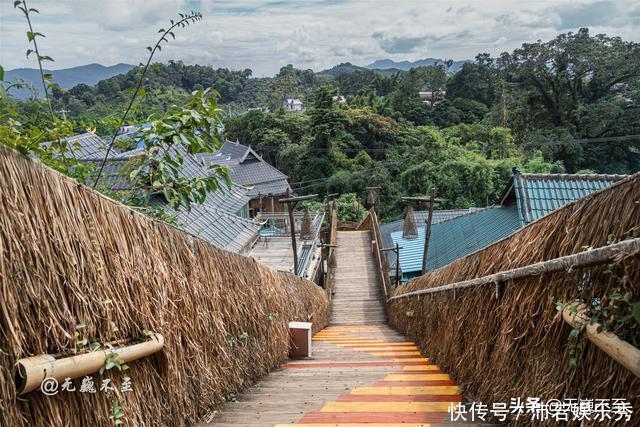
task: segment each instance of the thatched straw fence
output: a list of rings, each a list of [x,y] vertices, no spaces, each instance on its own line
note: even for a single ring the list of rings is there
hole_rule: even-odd
[[[82,338],[107,343],[125,339],[144,339],[144,329],[164,335],[166,347],[159,353],[132,363],[129,370],[120,375],[113,369],[104,373],[119,388],[124,375],[131,377],[133,392],[119,394],[125,425],[180,426],[196,422],[231,394],[250,384],[286,358],[289,345],[287,321],[313,321],[315,331],[326,325],[330,308],[324,291],[312,283],[289,274],[277,272],[249,258],[219,250],[166,224],[146,218],[39,164],[0,145],[0,426],[99,426],[114,425],[107,417],[117,394],[79,393],[80,381],[73,382],[77,390],[47,397],[38,390],[18,398],[14,388],[14,364],[17,359],[40,354],[70,353]],[[93,379],[99,389],[101,377],[96,374]]]
[[[496,286],[490,284],[392,300],[387,307],[391,324],[415,340],[427,355],[462,386],[463,392],[476,401],[509,403],[511,397],[538,397],[544,399],[587,398],[628,398],[636,411],[640,408],[640,379],[589,342],[579,354],[577,369],[569,365],[568,337],[572,327],[565,323],[556,308],[556,301],[571,302],[581,297],[586,301],[608,297],[616,287],[632,292],[636,300],[640,297],[640,253],[622,255],[612,263],[502,282],[500,295],[496,299]],[[640,236],[640,174],[636,174],[608,189],[572,203],[533,223],[513,235],[482,250],[416,279],[393,292],[394,296],[413,291],[450,284],[585,251],[589,247],[604,247],[613,239],[619,241]]]

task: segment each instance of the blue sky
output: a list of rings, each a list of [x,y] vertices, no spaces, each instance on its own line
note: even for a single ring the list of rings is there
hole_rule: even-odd
[[[48,36],[40,42],[43,53],[52,56],[57,62],[50,68],[63,68],[95,62],[110,65],[121,62],[136,64],[145,59],[145,47],[153,43],[158,30],[181,11],[198,10],[204,14],[203,21],[176,33],[177,39],[164,48],[157,60],[181,59],[186,62],[233,68],[251,68],[255,75],[273,75],[282,66],[291,63],[298,67],[321,70],[343,62],[365,65],[377,59],[413,60],[429,57],[458,59],[471,59],[479,52],[499,53],[538,39],[547,40],[560,33],[588,25],[592,32],[620,36],[628,40],[640,41],[640,2],[579,0],[530,1],[496,0],[471,1],[461,0],[436,1],[432,0],[198,0],[28,0],[29,6],[39,9],[42,14],[33,16],[34,29]],[[13,0],[0,0],[0,62],[6,69],[35,66],[34,61],[26,58],[26,22],[13,7]]]

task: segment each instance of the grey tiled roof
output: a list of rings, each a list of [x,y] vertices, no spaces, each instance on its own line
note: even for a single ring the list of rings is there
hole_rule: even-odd
[[[265,195],[284,195],[290,187],[287,181],[287,176],[265,161],[253,150],[249,147],[235,142],[225,141],[221,148],[218,152],[211,154],[201,154],[197,157],[206,165],[220,165],[228,167],[231,180],[237,184],[244,186],[253,187],[250,194],[253,198],[260,194]]]
[[[258,197],[260,195],[286,195],[290,187],[286,179],[276,180],[277,181],[265,182],[256,184],[250,189],[249,194],[252,198]]]
[[[186,231],[207,241],[217,247],[234,252],[239,252],[249,245],[258,234],[262,225],[258,222],[240,217],[217,208],[213,199],[208,195],[204,204],[200,205],[193,205],[190,211],[184,210],[180,210],[177,214],[178,226]]]
[[[435,224],[485,209],[486,208],[468,208],[470,209],[433,210],[432,224]],[[399,220],[379,225],[384,248],[390,248],[395,245],[391,236],[392,233],[403,230],[403,226],[404,220]],[[418,227],[424,229],[424,225],[428,217],[428,211],[414,211],[415,216]],[[387,261],[390,268],[395,266],[396,258],[394,251],[386,251]]]
[[[195,204],[191,206],[191,210],[182,209],[177,212],[167,205],[167,211],[177,215],[178,227],[207,241],[217,247],[231,251],[238,252],[251,243],[261,228],[260,223],[236,215],[251,199],[249,193],[250,189],[233,183],[230,187],[220,178],[218,190],[208,193],[204,203],[200,205]],[[133,184],[128,180],[128,174],[134,163],[143,153],[142,148],[112,155],[105,165],[100,184],[115,191],[130,190]],[[192,155],[186,153],[179,175],[188,179],[211,176],[211,173]]]
[[[97,159],[102,160],[106,154],[108,143],[95,134],[87,132],[87,133],[80,134],[65,138],[63,138],[66,142],[69,150],[69,154],[67,157],[72,156],[78,160]],[[111,149],[111,153],[117,153],[117,149],[115,147]],[[46,146],[53,141],[49,141],[42,144]]]

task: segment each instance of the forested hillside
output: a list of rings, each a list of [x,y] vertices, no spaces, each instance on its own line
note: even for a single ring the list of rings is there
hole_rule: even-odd
[[[577,33],[562,34],[550,41],[527,44],[494,58],[482,53],[454,73],[449,63],[384,73],[344,64],[322,73],[285,66],[272,78],[253,78],[249,69],[235,71],[173,62],[153,65],[147,76],[144,95],[137,101],[133,121],[147,120],[150,115],[163,113],[171,104],[187,102],[193,90],[211,87],[220,92],[220,104],[229,116],[225,119],[226,137],[250,145],[290,177],[291,184],[298,193],[323,192],[356,193],[364,199],[366,185],[382,186],[382,215],[390,218],[401,213],[400,195],[423,194],[435,185],[445,207],[485,206],[496,202],[515,167],[528,172],[570,172],[629,173],[640,170],[640,44],[602,35],[591,36],[585,28]],[[55,109],[65,109],[78,130],[87,125],[97,126],[99,132],[107,133],[114,125],[108,120],[121,114],[136,82],[137,68],[92,86],[80,85],[68,90],[56,88],[53,92]],[[16,104],[25,122],[36,125],[42,101],[33,100]],[[285,98],[301,98],[308,110],[304,113],[286,113],[280,107]],[[335,102],[336,95],[346,96],[346,103]]]

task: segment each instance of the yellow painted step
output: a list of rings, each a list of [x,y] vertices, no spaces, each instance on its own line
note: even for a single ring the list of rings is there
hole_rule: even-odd
[[[396,346],[397,347],[365,347],[351,348],[348,350],[365,351],[418,351],[418,348],[415,346],[400,347]],[[345,345],[341,345],[340,347],[346,347]]]
[[[401,369],[404,371],[428,371],[439,370],[439,367],[436,365],[419,365],[415,366],[405,366]]]
[[[429,360],[430,359],[420,356],[414,356],[412,357],[400,357],[391,359],[392,361],[397,362],[404,362],[421,361],[428,362]]]
[[[416,345],[412,342],[387,342],[379,341],[378,343],[374,344],[370,344],[362,343],[358,342],[353,344],[343,344],[345,345],[354,346],[358,346],[358,347],[362,346],[366,347],[375,345],[376,346],[380,345],[381,346],[401,347],[408,346],[414,346]]]
[[[277,424],[273,427],[430,427],[431,425],[427,423],[411,424],[413,423],[330,423],[310,423],[308,424]]]
[[[398,351],[396,352],[373,352],[370,354],[377,356],[417,356],[421,355],[420,351]]]
[[[352,413],[365,412],[447,412],[450,407],[450,402],[328,402],[321,408],[320,412],[348,412]]]
[[[390,374],[383,379],[386,381],[409,381],[432,380],[450,380],[450,377],[446,374]]]
[[[350,394],[365,395],[455,395],[460,394],[460,388],[457,386],[407,386],[405,387],[357,387],[352,389]]]
[[[384,343],[384,341],[375,339],[371,339],[349,338],[326,338],[323,337],[319,338],[313,338],[313,340],[318,341],[328,342],[343,343],[343,344],[350,343],[356,344],[363,343]]]

